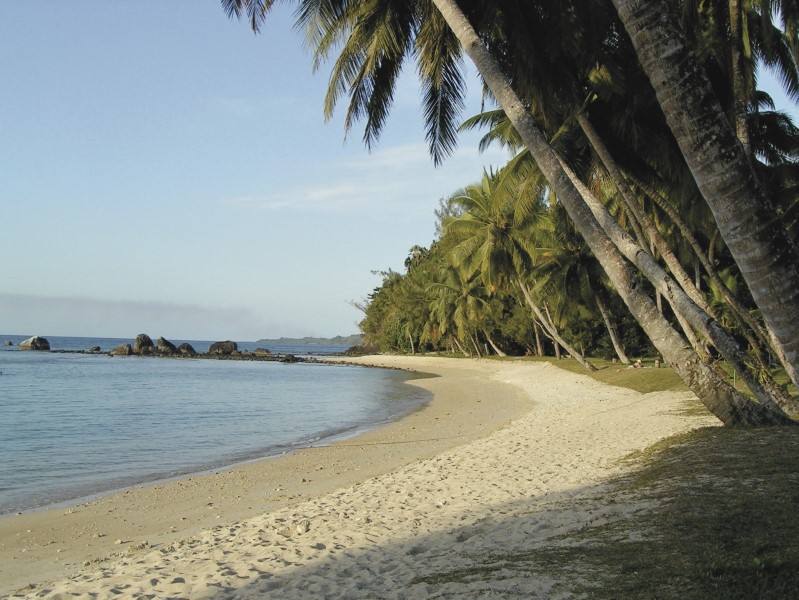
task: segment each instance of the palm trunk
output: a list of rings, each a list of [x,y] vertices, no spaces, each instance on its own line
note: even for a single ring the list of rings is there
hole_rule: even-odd
[[[478,345],[474,336],[470,333],[468,335],[476,354],[478,358],[482,358],[482,354],[481,353]]]
[[[746,155],[715,96],[706,76],[691,52],[674,10],[674,5],[666,0],[612,0],[631,39],[642,67],[648,75],[668,124],[701,192],[713,214],[722,237],[730,250],[768,327],[794,370],[799,370],[799,252],[785,231],[772,203],[760,185]]]
[[[705,312],[698,307],[653,259],[651,255],[637,246],[634,242],[570,168],[561,161],[561,166],[587,207],[592,213],[598,224],[627,259],[635,265],[670,303],[677,318],[700,357],[708,352],[703,348],[699,350],[699,344],[690,328],[694,328],[713,344],[745,382],[755,396],[763,405],[774,407],[775,403],[784,408],[793,410],[794,402],[784,394],[767,373],[762,376],[762,381],[753,375],[746,366],[747,358],[741,350],[733,337]]]
[[[562,360],[561,349],[561,345],[557,341],[564,339],[559,334],[559,332],[552,318],[547,305],[545,301],[543,306],[545,315],[550,329],[554,332],[558,334],[558,339],[553,339],[555,354],[557,360]],[[563,345],[563,349],[568,351],[571,356],[575,358],[582,357],[584,360],[584,356],[581,352],[578,356],[575,349],[570,344],[569,346]],[[592,364],[589,371],[596,370]]]
[[[538,324],[536,320],[533,321],[535,339],[536,343],[536,350],[538,356],[544,356],[544,352],[542,344],[540,337]]]
[[[645,183],[631,175],[627,174],[636,187],[640,188],[671,220],[677,227],[684,238],[692,248],[697,258],[705,271],[722,294],[725,300],[739,317],[754,333],[762,344],[771,349],[785,369],[795,386],[799,387],[799,373],[793,367],[784,354],[782,348],[750,313],[748,309],[735,297],[721,278],[713,263],[710,251],[707,256],[690,228],[675,209],[662,195]],[[755,349],[757,344],[750,343]]]
[[[485,336],[491,346],[497,355],[501,357],[505,357],[508,355],[498,347],[488,333],[484,331]]]
[[[471,353],[466,350],[456,336],[452,338],[459,350],[464,356],[469,357],[471,356]]]
[[[680,262],[652,220],[641,207],[623,176],[615,160],[583,110],[578,110],[576,117],[579,125],[602,162],[629,210],[670,270],[674,278],[693,301],[706,312],[713,316],[709,306]]]
[[[695,353],[686,347],[685,341],[657,311],[651,299],[636,285],[624,260],[568,178],[552,149],[499,68],[454,0],[433,0],[482,76],[517,131],[553,190],[611,280],[615,288],[662,355],[713,414],[726,424],[760,424],[789,422],[787,417],[780,411],[755,403],[735,390],[708,366],[701,363]]]
[[[596,303],[604,322],[614,349],[621,363],[627,365],[631,363],[618,339],[618,336],[615,327],[610,320],[608,311],[603,302],[598,294],[596,294],[595,299]]]
[[[748,97],[745,73],[745,58],[741,0],[729,0],[730,44],[732,68],[731,73],[734,103],[734,118],[736,135],[746,154],[747,158],[751,160],[752,153],[747,118]]]
[[[554,343],[556,358],[560,359],[560,355],[559,346],[563,347],[570,356],[574,358],[589,371],[597,371],[596,367],[589,362],[583,357],[569,344],[560,335],[548,314],[545,314],[533,299],[527,286],[519,276],[517,283],[520,287],[527,303],[542,326]]]

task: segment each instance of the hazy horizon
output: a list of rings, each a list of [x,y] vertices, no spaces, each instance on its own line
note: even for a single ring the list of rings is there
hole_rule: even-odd
[[[344,103],[328,124],[323,119],[323,104],[329,68],[312,73],[312,60],[292,22],[291,7],[277,5],[262,34],[254,37],[245,22],[229,21],[219,3],[112,3],[83,0],[69,3],[0,3],[0,48],[9,59],[0,64],[4,92],[0,98],[0,158],[4,167],[1,206],[5,229],[0,238],[0,330],[118,337],[141,331],[159,331],[165,336],[215,338],[332,336],[356,330],[361,315],[350,301],[362,301],[382,280],[373,271],[401,268],[411,246],[433,241],[437,200],[480,178],[484,168],[507,159],[500,149],[479,156],[476,132],[463,137],[458,151],[437,170],[428,156],[420,112],[419,85],[412,64],[403,75],[383,137],[371,153],[363,147],[359,125],[344,142]],[[479,112],[481,88],[473,78],[465,118]]]

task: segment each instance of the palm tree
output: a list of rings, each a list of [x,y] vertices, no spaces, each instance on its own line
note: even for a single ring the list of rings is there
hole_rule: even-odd
[[[612,0],[632,42],[642,67],[649,77],[670,127],[703,196],[712,211],[722,237],[730,250],[770,330],[784,351],[795,379],[799,370],[799,253],[782,226],[770,198],[765,194],[700,65],[692,54],[684,32],[678,23],[673,4],[667,0]]]
[[[463,354],[470,355],[469,344],[478,356],[481,356],[478,339],[478,329],[481,321],[480,317],[483,306],[486,302],[486,291],[476,277],[468,278],[463,277],[462,273],[454,267],[449,265],[443,265],[438,281],[431,284],[430,289],[434,293],[434,298],[431,304],[432,313],[437,322],[442,334],[454,333],[454,341]]]
[[[551,259],[541,267],[548,282],[548,287],[560,290],[560,297],[567,299],[565,305],[577,313],[579,322],[584,322],[595,316],[597,309],[604,325],[614,351],[622,364],[631,363],[623,348],[613,321],[610,306],[610,294],[607,277],[596,259],[581,239],[571,223],[561,216],[562,211],[557,205],[552,208],[556,214],[555,227],[558,243],[552,244]]]
[[[750,160],[756,151],[751,138],[751,117],[758,109],[756,82],[758,70],[764,66],[775,70],[782,82],[783,88],[794,100],[799,99],[799,70],[797,66],[799,47],[797,32],[799,25],[796,3],[791,0],[728,0],[728,2],[683,2],[682,19],[689,39],[697,50],[697,57],[705,64],[708,71],[722,74],[723,78],[716,77],[715,90],[719,91],[718,81],[723,81],[729,88],[718,95],[727,110],[737,137]],[[775,22],[778,15],[782,21],[781,27]]]
[[[462,215],[445,222],[445,235],[453,238],[455,245],[452,251],[453,262],[470,277],[479,276],[490,293],[513,282],[523,291],[525,300],[538,321],[552,340],[590,371],[596,369],[562,337],[551,317],[533,298],[526,279],[532,274],[534,263],[542,251],[534,245],[539,237],[533,231],[546,220],[546,211],[540,195],[519,197],[516,193],[516,187],[508,180],[502,181],[498,175],[485,172],[480,184],[467,187],[463,194],[450,199],[462,210]]]
[[[756,404],[734,390],[711,369],[701,363],[696,354],[686,348],[684,339],[672,329],[643,290],[637,288],[628,266],[579,194],[572,179],[501,70],[500,66],[486,47],[454,0],[432,0],[465,52],[477,66],[491,92],[508,116],[548,181],[550,187],[562,203],[630,310],[664,357],[713,413],[727,424],[742,423],[757,424],[786,421],[786,415],[770,406]],[[404,52],[408,50],[407,37],[400,34],[414,31],[414,21],[409,28],[393,27],[394,21],[387,17],[394,35],[380,40],[389,44],[384,53],[380,44],[370,46],[365,44],[351,48],[347,58],[351,63],[348,70],[339,71],[346,77],[352,76],[351,99],[378,128],[382,125],[386,108],[386,91],[372,93],[375,85],[386,82],[391,90],[394,79],[391,75]],[[356,27],[365,18],[360,9],[365,3],[335,2],[335,12],[337,16],[350,9],[348,27]],[[222,0],[234,14],[239,14],[247,0]],[[374,78],[375,68],[384,64],[389,73],[380,81]],[[358,63],[368,66],[366,73],[368,85],[364,86],[363,70],[356,68]],[[404,5],[395,9],[393,15],[409,14]],[[391,12],[392,8],[385,8],[383,16]],[[442,64],[441,56],[432,58]],[[324,14],[324,22],[331,20]]]

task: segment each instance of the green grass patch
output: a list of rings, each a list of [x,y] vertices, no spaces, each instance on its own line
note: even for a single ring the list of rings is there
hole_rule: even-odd
[[[651,359],[643,359],[642,364],[643,368],[635,368],[618,363],[590,357],[588,361],[596,367],[597,371],[590,372],[573,358],[565,358],[558,360],[552,357],[507,357],[494,360],[508,360],[538,362],[546,362],[565,370],[590,377],[598,381],[611,385],[628,388],[643,393],[648,393],[658,391],[684,391],[688,389],[679,377],[672,369],[661,364],[659,368],[655,368],[655,362]]]

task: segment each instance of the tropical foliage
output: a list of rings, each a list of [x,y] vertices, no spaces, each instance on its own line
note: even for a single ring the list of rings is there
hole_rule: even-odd
[[[469,57],[483,77],[486,97],[498,106],[468,120],[463,126],[487,128],[483,144],[501,143],[514,153],[507,166],[445,199],[439,212],[438,235],[429,248],[413,247],[403,273],[389,272],[367,301],[362,327],[368,343],[383,351],[456,350],[468,355],[566,353],[592,368],[584,356],[661,356],[716,416],[727,424],[785,423],[796,402],[771,377],[772,362],[779,361],[795,384],[799,382],[799,255],[797,245],[799,131],[757,86],[758,68],[773,67],[791,96],[799,97],[799,14],[792,3],[740,0],[712,3],[671,0],[507,0],[487,3],[468,0],[297,0],[298,22],[319,63],[333,61],[326,114],[348,95],[347,129],[363,121],[365,144],[375,142],[388,116],[397,78],[406,61],[414,61],[422,84],[422,106],[432,160],[439,163],[454,149],[464,93],[463,58]],[[256,32],[272,6],[271,0],[221,0],[229,15],[246,16]],[[715,363],[722,358],[746,383],[755,399],[738,393]]]

